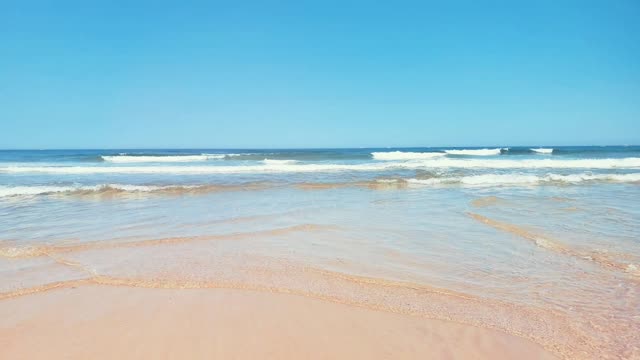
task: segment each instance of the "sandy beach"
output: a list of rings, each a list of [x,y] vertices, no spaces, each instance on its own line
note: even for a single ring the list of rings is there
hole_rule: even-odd
[[[413,359],[555,359],[539,346],[527,340],[500,332],[457,323],[378,311],[299,296],[247,290],[213,289],[147,289],[113,286],[80,285],[19,297],[5,299],[0,302],[0,348],[3,359],[175,359],[179,358],[200,359]]]

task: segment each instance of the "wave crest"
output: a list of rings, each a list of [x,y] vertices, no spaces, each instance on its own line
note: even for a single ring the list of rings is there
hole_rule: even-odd
[[[113,156],[101,156],[101,159],[108,162],[119,163],[139,163],[162,162],[195,162],[213,160],[220,160],[224,159],[228,156],[232,156],[236,154],[212,154],[190,155],[134,155],[120,154]]]
[[[451,150],[444,150],[446,154],[453,155],[479,156],[485,156],[500,155],[503,149],[501,148],[496,148],[494,149],[473,149]]]
[[[510,174],[492,174],[461,176],[442,176],[436,175],[428,178],[394,179],[378,179],[370,181],[361,181],[337,183],[300,183],[292,184],[295,188],[306,189],[330,189],[342,187],[359,186],[378,189],[385,188],[404,188],[408,185],[423,186],[455,185],[470,186],[519,186],[565,184],[575,184],[595,182],[640,183],[640,173],[616,174],[592,174],[588,173],[564,175],[551,173],[543,175],[512,173]],[[148,185],[114,184],[63,186],[0,186],[0,197],[49,195],[106,196],[122,196],[140,194],[154,194],[175,195],[198,194],[225,191],[262,190],[278,185],[277,183],[255,182],[233,185],[204,184],[194,185]]]
[[[156,194],[177,195],[206,193],[222,191],[259,190],[269,186],[265,183],[247,183],[236,185],[220,185],[214,184],[192,185],[141,185],[119,184],[84,185],[68,186],[0,186],[0,198],[4,197],[21,196],[52,195],[103,196],[110,196],[144,194]]]
[[[441,157],[446,155],[445,153],[435,152],[408,152],[395,151],[391,152],[372,152],[371,154],[374,160],[412,160],[429,159]]]
[[[552,154],[554,150],[553,148],[531,148],[530,150],[536,153],[541,154]]]
[[[281,165],[294,164],[299,162],[296,160],[286,160],[268,159],[264,159],[262,162],[266,165]]]

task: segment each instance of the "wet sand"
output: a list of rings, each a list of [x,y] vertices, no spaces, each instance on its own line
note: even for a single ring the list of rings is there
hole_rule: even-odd
[[[151,289],[110,286],[83,285],[73,288],[65,288],[32,295],[5,299],[0,302],[0,359],[140,359],[144,358],[165,359],[187,358],[192,359],[265,359],[334,359],[338,358],[395,359],[555,359],[534,342],[498,331],[445,321],[373,310],[293,295],[230,289]]]

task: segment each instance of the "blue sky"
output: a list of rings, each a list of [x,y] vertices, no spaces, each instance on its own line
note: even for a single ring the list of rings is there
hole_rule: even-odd
[[[417,2],[325,1],[196,2],[132,1],[27,1],[0,1],[0,148],[111,148],[186,147],[190,148],[537,145],[640,144],[640,1],[421,1]]]

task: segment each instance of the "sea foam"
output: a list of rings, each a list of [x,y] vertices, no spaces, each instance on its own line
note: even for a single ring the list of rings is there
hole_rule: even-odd
[[[294,164],[299,162],[296,160],[289,160],[269,159],[264,159],[262,162],[266,165],[279,165]]]
[[[443,157],[439,157],[431,159],[417,160],[401,162],[382,162],[358,164],[323,164],[289,163],[253,165],[223,166],[195,165],[189,166],[165,165],[131,166],[0,166],[0,173],[32,173],[55,174],[239,174],[262,173],[298,173],[348,171],[380,171],[398,169],[442,169],[451,168],[474,169],[627,169],[640,168],[640,158],[578,159],[524,159],[520,160],[502,159],[455,159]]]
[[[586,173],[565,175],[550,173],[543,175],[537,175],[517,173],[509,173],[505,174],[489,174],[465,176],[438,176],[426,179],[377,179],[376,183],[404,183],[417,186],[458,185],[465,186],[516,186],[539,185],[568,184],[575,184],[595,182],[640,183],[640,173],[616,174],[598,174]],[[47,186],[0,186],[0,197],[69,194],[87,195],[96,194],[133,193],[167,193],[174,194],[218,191],[240,189],[262,189],[262,186],[251,185],[226,186],[211,184],[189,185],[182,184],[164,185],[102,184],[99,185]],[[360,183],[354,181],[354,186]]]
[[[408,152],[395,151],[391,152],[375,152],[371,153],[373,159],[378,160],[410,160],[429,159],[441,157],[446,155],[445,153],[435,152]]]
[[[218,160],[225,159],[225,157],[236,154],[212,154],[190,155],[142,155],[138,156],[134,155],[121,155],[123,154],[115,156],[100,156],[104,161],[116,163],[137,163],[160,162],[195,162],[211,160]]]
[[[531,148],[530,150],[536,153],[541,154],[552,154],[554,150],[553,148]]]
[[[407,179],[406,181],[410,184],[428,186],[454,184],[473,186],[529,185],[540,185],[557,183],[576,184],[586,182],[616,182],[631,183],[640,182],[640,173],[620,174],[589,174],[589,173],[565,175],[555,174],[537,175],[517,174],[490,174],[456,177],[449,177],[422,179]]]
[[[445,153],[451,155],[456,155],[479,156],[483,156],[500,155],[503,149],[499,148],[494,149],[474,149],[452,150],[445,150]]]
[[[152,192],[167,188],[171,188],[174,186],[160,186],[142,185],[120,184],[100,184],[102,185],[66,186],[57,186],[53,185],[49,186],[0,186],[0,197],[23,195],[40,195],[61,193],[82,192],[98,192],[108,190],[114,190],[126,192]]]

